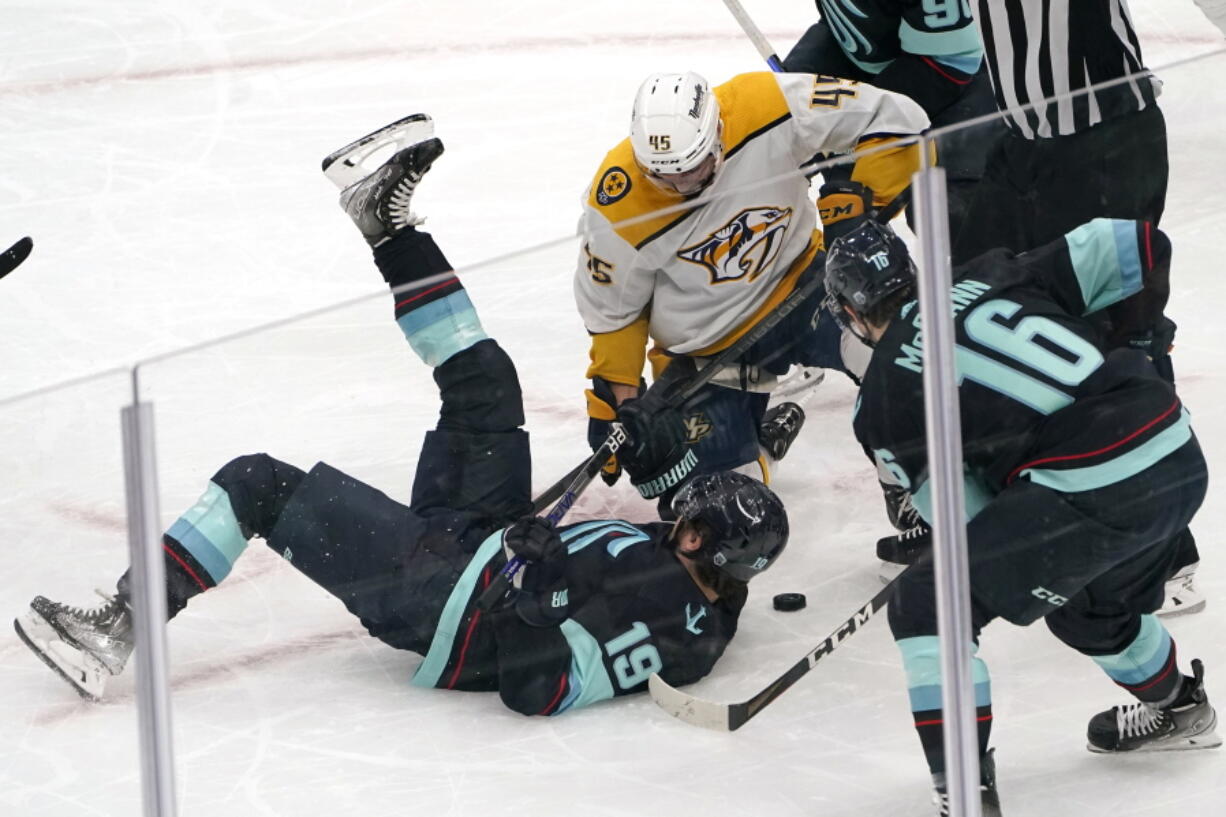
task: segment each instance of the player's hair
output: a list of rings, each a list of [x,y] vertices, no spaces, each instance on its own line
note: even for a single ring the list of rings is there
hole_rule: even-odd
[[[905,303],[915,299],[915,285],[913,282],[889,294],[871,307],[864,310],[861,317],[864,322],[875,327],[881,327],[887,325],[894,318]]]
[[[699,557],[691,557],[695,567],[695,572],[700,581],[715,591],[721,599],[727,602],[738,610],[743,606],[747,597],[748,583],[734,578],[723,571],[716,568],[710,560]],[[712,526],[700,519],[683,519],[679,520],[674,533],[674,541],[678,541],[686,532],[692,532],[701,538],[704,545],[717,541],[717,534]]]

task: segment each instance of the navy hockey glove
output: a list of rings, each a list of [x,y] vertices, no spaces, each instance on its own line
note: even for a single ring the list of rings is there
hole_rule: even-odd
[[[830,247],[833,242],[875,216],[873,205],[873,191],[862,183],[849,180],[838,180],[825,183],[819,190],[817,205],[823,228],[826,249]]]
[[[698,461],[693,447],[686,444],[687,433],[683,416],[677,408],[665,404],[662,398],[650,391],[644,397],[624,402],[619,408],[617,418],[624,426],[627,438],[619,451],[619,460],[630,476],[632,483],[643,497],[649,499],[657,497],[679,483],[693,471]]]
[[[1168,382],[1173,383],[1174,379],[1170,355],[1177,327],[1176,323],[1163,315],[1156,327],[1144,332],[1131,333],[1119,339],[1125,346],[1142,351],[1150,358],[1161,377]]]
[[[526,562],[514,577],[513,585],[517,590],[514,601],[515,611],[526,624],[539,627],[556,626],[569,615],[567,580],[565,571],[567,551],[554,525],[542,517],[527,516],[521,518],[503,531],[503,545],[508,559],[517,556]]]

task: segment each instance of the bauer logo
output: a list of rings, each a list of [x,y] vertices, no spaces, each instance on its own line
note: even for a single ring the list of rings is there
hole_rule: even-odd
[[[631,183],[628,174],[619,167],[610,167],[601,177],[596,194],[597,203],[602,206],[608,206],[624,198],[631,189]]]

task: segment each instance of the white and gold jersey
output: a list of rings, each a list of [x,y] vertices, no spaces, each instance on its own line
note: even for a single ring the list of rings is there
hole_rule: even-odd
[[[722,126],[723,167],[702,195],[704,204],[659,215],[656,211],[685,205],[687,199],[652,184],[637,167],[628,138],[607,154],[587,193],[580,229],[581,244],[574,289],[580,314],[593,337],[590,376],[636,386],[643,370],[648,334],[661,349],[676,353],[713,354],[734,341],[788,294],[822,244],[808,182],[798,168],[819,153],[843,152],[921,131],[929,124],[920,106],[908,98],[854,82],[825,76],[760,72],[739,75],[715,89]],[[878,151],[858,161],[852,176],[875,190],[881,205],[905,188],[918,164],[918,148],[911,146]]]

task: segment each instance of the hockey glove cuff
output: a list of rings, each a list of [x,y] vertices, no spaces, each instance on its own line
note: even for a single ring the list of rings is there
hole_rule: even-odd
[[[589,446],[593,452],[599,449],[611,432],[610,424],[617,416],[616,401],[609,383],[601,377],[593,377],[592,388],[585,391],[589,418],[588,437]],[[617,456],[613,456],[603,467],[600,476],[607,485],[614,486],[623,471]],[[639,392],[643,392],[644,384],[640,383]]]
[[[526,624],[541,627],[555,626],[569,616],[567,580],[565,571],[567,551],[554,525],[543,518],[530,516],[520,518],[503,532],[503,546],[508,559],[517,556],[526,562],[513,579],[515,589],[514,610]]]
[[[819,191],[817,206],[821,219],[827,249],[837,239],[847,234],[876,214],[873,205],[873,191],[867,186],[859,182],[848,180],[839,180],[823,184]]]
[[[619,460],[629,474],[632,482],[643,497],[649,499],[657,497],[679,483],[694,470],[698,461],[694,448],[686,444],[687,432],[681,412],[674,407],[665,405],[649,393],[644,398],[624,402],[618,410],[618,419],[624,426],[627,438],[619,452]]]

